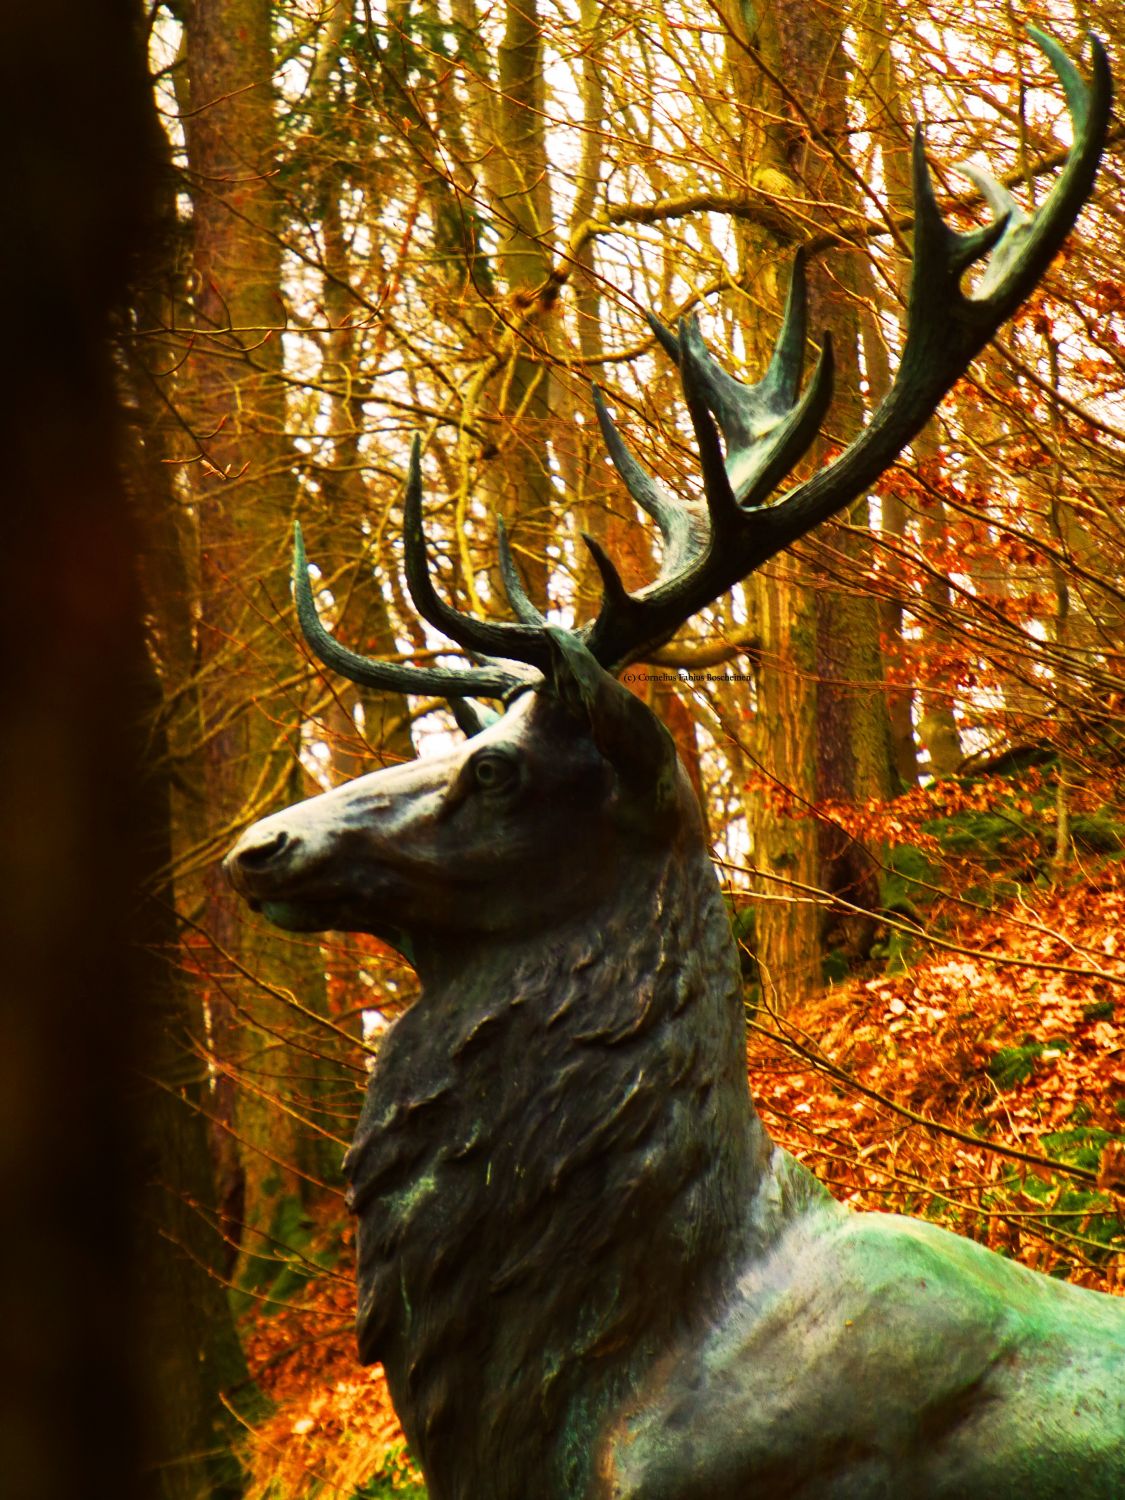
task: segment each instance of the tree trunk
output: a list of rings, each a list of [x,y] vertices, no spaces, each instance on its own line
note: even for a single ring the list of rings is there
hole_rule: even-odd
[[[239,1428],[225,1400],[245,1408],[252,1396],[223,1278],[228,1260],[218,1218],[207,1118],[212,1105],[201,994],[188,980],[178,915],[201,901],[197,857],[206,840],[200,715],[195,663],[193,534],[173,481],[171,420],[168,405],[157,398],[152,346],[145,340],[123,340],[119,366],[124,402],[131,419],[124,447],[124,471],[142,541],[140,568],[151,637],[137,664],[137,735],[143,749],[131,818],[144,847],[144,882],[136,916],[137,966],[142,1024],[141,1105],[145,1126],[141,1143],[142,1187],[137,1239],[138,1283],[144,1303],[144,1337],[152,1397],[145,1454],[150,1494],[160,1500],[192,1500],[241,1494],[241,1473],[231,1449]],[[178,241],[171,162],[164,151],[159,184],[160,242],[132,294],[139,325],[147,329],[172,327],[167,291],[175,282]]]
[[[478,423],[491,433],[483,458],[480,493],[489,511],[506,518],[531,598],[545,607],[551,570],[547,550],[554,539],[554,488],[549,460],[553,399],[550,369],[535,345],[551,341],[550,318],[555,295],[550,278],[552,263],[552,205],[544,123],[543,36],[537,0],[511,0],[504,10],[504,27],[493,71],[482,46],[477,62],[483,84],[470,88],[470,105],[488,211],[497,228],[499,243],[488,279],[501,296],[478,377],[468,382],[464,421]],[[457,0],[454,9],[467,33],[479,33],[480,23],[473,0]],[[457,525],[463,527],[467,513],[468,452],[462,460],[466,492],[458,507]],[[503,592],[494,574],[491,595],[492,609],[504,614]]]
[[[752,764],[743,769],[743,806],[748,830],[752,893],[755,899],[754,943],[766,1006],[780,1014],[820,988],[821,961],[817,831],[811,810],[816,798],[816,606],[808,570],[801,558],[791,551],[744,582],[749,632],[759,645],[754,661],[754,704],[746,738]],[[766,181],[777,195],[798,191],[789,171],[785,134],[779,123],[785,110],[772,79],[781,63],[776,11],[763,15],[752,32],[743,6],[723,3],[721,10],[728,33],[726,61],[734,98],[747,104],[734,123],[746,183]],[[754,307],[769,309],[771,319],[742,325],[750,379],[766,369],[786,289],[785,259],[791,252],[757,224],[736,225],[740,281]]]
[[[191,103],[187,134],[189,167],[194,185],[193,256],[196,294],[191,349],[181,377],[198,449],[190,470],[199,514],[202,592],[200,645],[207,794],[215,861],[241,826],[291,795],[299,778],[297,707],[283,686],[294,670],[288,613],[288,551],[294,496],[285,428],[284,388],[280,380],[284,313],[275,188],[276,133],[269,0],[195,0],[186,36]],[[266,924],[247,923],[213,865],[208,879],[204,924],[213,948],[208,1006],[216,1068],[223,1199],[231,1233],[240,1250],[239,1276],[251,1282],[268,1273],[285,1205],[307,1188],[298,1171],[300,1122],[309,1112],[302,1045],[290,1047],[300,1014],[286,999],[290,989],[314,1012],[324,971],[317,944],[282,944]]]
[[[817,891],[835,892],[850,905],[871,908],[877,901],[876,867],[871,855],[830,820],[819,819],[813,810],[821,799],[849,802],[885,794],[889,784],[890,735],[886,716],[877,609],[846,577],[863,550],[860,531],[867,526],[866,501],[857,502],[846,527],[832,527],[824,540],[842,557],[843,583],[791,555],[745,584],[752,632],[760,643],[752,740],[759,771],[750,781],[745,804],[752,854],[765,900],[754,924],[767,996],[780,1011],[819,988],[825,922]],[[840,164],[847,156],[846,72],[839,31],[801,0],[787,0],[761,16],[752,33],[740,8],[723,7],[730,33],[728,64],[736,93],[756,105],[761,126],[747,110],[743,138],[744,169],[749,182],[768,180],[771,193],[806,203],[848,206],[854,194]],[[845,443],[861,425],[854,257],[840,252],[811,279],[810,328],[833,332],[838,372],[832,436]],[[742,228],[739,237],[743,278],[757,302],[780,308],[779,247],[763,230]],[[834,936],[854,957],[865,952],[869,921],[841,907]],[[771,350],[761,333],[746,332],[756,369],[763,370]],[[779,80],[815,80],[816,88],[795,100]]]
[[[862,495],[841,519],[822,529],[814,545],[825,561],[814,568],[817,621],[817,801],[857,806],[888,797],[891,789],[891,746],[877,604],[860,582],[861,565],[871,548],[868,498]],[[792,168],[800,174],[804,198],[858,212],[856,188],[841,164],[848,159],[848,66],[839,30],[826,28],[818,8],[801,4],[786,8],[781,55],[791,77],[803,63],[821,83],[819,93],[806,102],[820,150],[805,140]],[[810,287],[810,326],[831,334],[836,362],[835,394],[829,431],[814,447],[814,461],[827,461],[829,449],[845,447],[863,426],[856,251],[842,248],[822,268]],[[821,886],[841,903],[831,910],[821,941],[853,962],[866,958],[873,939],[879,898],[878,853],[851,834],[829,813],[818,822]]]
[[[881,149],[890,207],[896,217],[909,217],[913,213],[908,112],[903,103],[900,78],[891,44],[897,19],[889,14],[884,0],[874,0],[860,30],[860,56],[869,96],[869,117],[874,123],[873,133]],[[918,697],[918,737],[927,754],[930,774],[946,775],[957,767],[962,756],[951,693],[937,681],[925,683]],[[913,695],[909,689],[898,688],[888,694],[888,708],[897,774],[908,787],[917,782],[918,760],[913,721]],[[921,584],[927,608],[923,627],[926,643],[939,664],[945,655],[949,637],[941,625],[951,605],[948,584],[940,577],[926,571]],[[864,341],[869,379],[877,397],[890,382],[885,349],[878,332]],[[923,544],[944,551],[946,539],[945,515],[936,499],[921,519]],[[882,530],[900,542],[906,537],[907,519],[904,505],[894,494],[883,496]],[[894,655],[903,658],[903,607],[897,600],[882,605],[883,628]],[[912,448],[917,465],[937,457],[937,449],[931,427],[926,429],[913,441]]]
[[[145,1178],[140,1220],[139,1257],[150,1377],[156,1396],[146,1444],[152,1495],[160,1500],[203,1500],[242,1494],[240,1468],[231,1450],[240,1428],[226,1402],[246,1412],[252,1396],[224,1282],[225,1248],[219,1227],[206,1120],[211,1094],[203,1049],[204,1019],[197,991],[184,980],[169,872],[172,866],[171,811],[168,744],[161,729],[162,693],[150,661],[144,673],[150,731],[135,812],[146,855],[147,879],[138,917],[139,969],[144,1027]]]
[[[19,368],[2,409],[4,545],[0,656],[10,711],[0,743],[0,935],[3,941],[0,1189],[6,1217],[0,1277],[0,1346],[5,1374],[4,1486],[23,1500],[65,1500],[106,1488],[119,1500],[139,1500],[149,1489],[142,1472],[153,1380],[142,1338],[146,1313],[134,1220],[141,1165],[137,1141],[148,1132],[135,1076],[145,1063],[139,1018],[145,990],[130,953],[132,919],[143,858],[135,812],[145,752],[137,730],[144,642],[134,532],[118,467],[119,422],[110,345],[116,313],[149,231],[156,152],[143,56],[141,7],[115,0],[97,8],[66,0],[50,8],[18,7],[9,13],[1,69],[3,179],[16,211],[0,239],[0,269],[12,296],[6,321]]]

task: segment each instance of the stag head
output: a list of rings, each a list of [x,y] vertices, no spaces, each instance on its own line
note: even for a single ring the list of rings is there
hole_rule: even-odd
[[[647,839],[663,843],[676,813],[693,805],[669,735],[643,704],[600,668],[582,647],[563,631],[550,632],[555,668],[548,688],[520,691],[508,710],[447,755],[379,771],[264,820],[247,832],[226,861],[234,886],[275,924],[288,929],[371,931],[419,964],[428,947],[461,935],[544,930],[597,902],[609,883],[621,877],[622,863]]]
[[[834,461],[770,501],[814,440],[831,398],[833,363],[827,335],[809,383],[800,391],[806,344],[805,269],[797,259],[779,338],[763,379],[748,386],[723,371],[707,350],[694,317],[673,331],[650,317],[656,339],[677,363],[700,457],[703,502],[678,502],[630,453],[596,388],[594,405],[609,454],[632,498],[655,520],[664,545],[656,580],[632,594],[597,541],[584,538],[602,579],[602,602],[595,620],[570,633],[548,625],[522,587],[501,525],[500,569],[515,621],[501,622],[468,617],[439,598],[430,575],[423,525],[420,445],[413,445],[405,498],[405,563],[410,594],[421,616],[465,650],[477,664],[459,671],[383,663],[355,654],[328,633],[316,612],[299,526],[296,531],[294,586],[298,617],[307,642],[325,664],[356,682],[378,689],[444,696],[471,738],[448,756],[378,772],[266,819],[248,830],[225,861],[234,887],[276,924],[298,930],[374,931],[412,957],[426,932],[493,932],[547,923],[596,902],[601,885],[619,878],[623,854],[648,838],[666,841],[697,818],[669,736],[647,709],[613,679],[628,664],[649,659],[696,612],[863,493],[909,444],[974,357],[1031,292],[1070,229],[1093,183],[1109,117],[1111,86],[1105,51],[1092,37],[1092,81],[1088,86],[1056,43],[1030,30],[1062,82],[1073,123],[1074,145],[1048,197],[1031,216],[992,177],[965,166],[994,213],[990,224],[966,233],[954,232],[939,215],[920,130],[914,141],[914,250],[905,345],[894,383],[868,425]],[[473,700],[499,700],[503,715],[486,714]],[[971,267],[983,264],[971,289],[963,284]]]

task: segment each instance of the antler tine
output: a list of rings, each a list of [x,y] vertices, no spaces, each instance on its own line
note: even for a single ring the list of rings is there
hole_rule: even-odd
[[[477,703],[469,695],[452,698],[449,705],[457,726],[466,737],[472,737],[481,732],[501,716]]]
[[[766,374],[755,385],[746,385],[725,372],[707,350],[695,320],[683,320],[676,335],[650,315],[649,321],[660,343],[676,356],[699,453],[709,526],[705,530],[698,507],[684,504],[668,515],[674,502],[629,453],[599,399],[595,399],[609,453],[634,498],[659,519],[666,544],[664,564],[656,581],[635,595],[626,594],[602,549],[591,547],[605,584],[602,608],[589,634],[589,647],[604,664],[617,668],[662,646],[691,614],[716,599],[749,571],[762,516],[760,502],[793,467],[813,440],[830,401],[833,367],[830,339],[826,336],[814,376],[802,396],[796,396],[804,357],[806,304],[803,258],[795,262],[783,324]]]
[[[680,362],[690,357],[697,384],[707,407],[717,421],[725,442],[727,475],[738,502],[744,503],[757,477],[763,441],[792,413],[801,381],[807,338],[807,296],[804,252],[799,250],[793,266],[781,330],[764,377],[750,387],[726,372],[707,349],[694,316],[686,324],[683,336],[676,338],[649,314],[649,321],[666,349]]]
[[[788,309],[767,375],[755,385],[747,386],[722,371],[708,351],[697,328],[689,326],[681,333],[681,365],[685,393],[698,438],[711,424],[711,415],[717,419],[727,447],[722,475],[734,503],[728,507],[721,491],[712,510],[712,519],[730,527],[732,536],[746,534],[746,517],[756,509],[805,452],[818,431],[831,399],[834,367],[831,337],[826,331],[817,365],[803,397],[795,399],[804,342],[803,313],[800,319],[800,348],[795,357],[792,350],[794,322]],[[795,264],[791,287],[801,287],[800,298],[803,303],[803,265]],[[706,487],[709,464],[703,453],[717,446],[707,438],[707,450],[700,448]]]
[[[1028,34],[1047,58],[1063,86],[1075,138],[1065,166],[1040,210],[1029,218],[1027,235],[1020,233],[1022,223],[1006,233],[991,261],[988,275],[977,290],[975,300],[988,305],[994,322],[1008,317],[1019,306],[1056,253],[1092,189],[1107,130],[1112,100],[1112,78],[1105,48],[1098,37],[1090,32],[1092,82],[1088,86],[1066,52],[1050,37],[1035,26],[1027,26]],[[992,285],[992,272],[1002,271]]]
[[[709,552],[714,552],[717,544],[726,545],[737,532],[742,515],[728,476],[723,449],[708,401],[710,395],[707,362],[711,359],[703,347],[698,328],[683,318],[678,329],[681,385],[696,441],[704,493],[711,529]]]
[[[1032,219],[1008,190],[989,173],[965,161],[955,169],[973,182],[994,214],[993,223],[978,233],[991,236],[988,248],[996,247],[976,287],[975,298],[980,299],[1002,284],[1009,268],[1013,252],[1027,236],[1033,223]],[[977,256],[967,258],[967,264],[972,264]]]
[[[1046,56],[1064,87],[1075,139],[1062,172],[1039,210],[1028,216],[1008,191],[987,174],[967,163],[959,169],[979,187],[996,216],[991,226],[959,235],[944,222],[937,207],[920,129],[915,132],[913,173],[916,211],[915,246],[908,310],[909,336],[902,362],[910,355],[916,319],[940,321],[943,334],[954,333],[957,349],[945,366],[958,362],[954,378],[1028,295],[1068,234],[1091,189],[1104,142],[1112,96],[1112,82],[1105,50],[1097,36],[1089,35],[1092,55],[1092,83],[1087,85],[1062,47],[1032,25],[1027,32]],[[967,293],[959,288],[963,270],[992,250],[978,287]],[[921,349],[919,338],[913,338],[914,349]]]
[[[628,613],[638,601],[629,594],[615,565],[597,540],[587,532],[581,532],[582,539],[599,571],[603,588],[603,611],[607,609],[615,614],[623,611]]]
[[[783,424],[816,430],[830,395],[831,368],[824,355],[797,418],[797,398],[806,347],[807,298],[804,253],[799,251],[794,263],[781,330],[764,377],[750,387],[726,372],[706,347],[695,316],[681,321],[679,333],[673,333],[651,312],[645,315],[660,344],[681,367],[687,400],[711,483],[705,486],[713,526],[722,529],[741,524],[739,507],[756,503],[759,490],[768,492],[808,443],[778,430]],[[610,455],[634,499],[659,522],[665,547],[662,576],[680,569],[670,565],[669,552],[676,549],[675,563],[695,557],[701,549],[692,508],[677,504],[658,481],[647,475],[625,447],[595,387],[595,406]],[[712,417],[717,421],[725,443],[725,461],[713,438]]]
[[[421,668],[405,664],[381,662],[350,651],[326,630],[319,616],[312,590],[301,527],[298,521],[294,525],[293,592],[299,624],[310,648],[325,665],[351,681],[375,689],[456,699],[469,695],[501,699],[525,683],[522,677],[491,666],[457,670],[438,668]]]
[[[502,517],[497,516],[498,552],[501,578],[508,600],[519,620],[527,625],[541,629],[548,623],[545,617],[536,607],[527,594],[515,565],[505,524]]]
[[[439,597],[431,580],[423,521],[420,440],[415,436],[412,446],[404,504],[404,550],[407,585],[415,606],[425,620],[467,650],[502,659],[524,662],[545,673],[549,668],[549,653],[540,627],[529,624],[479,620],[458,611]]]
[[[705,544],[705,527],[696,507],[678,502],[656,478],[648,474],[627,447],[606,407],[600,388],[596,384],[592,386],[593,403],[609,456],[634,501],[658,523],[662,541],[661,576],[671,575],[681,570]],[[662,341],[669,339],[678,361],[678,339],[650,314],[648,319]]]

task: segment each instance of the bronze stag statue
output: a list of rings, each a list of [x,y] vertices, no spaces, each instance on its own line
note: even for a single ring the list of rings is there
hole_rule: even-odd
[[[597,619],[573,633],[547,624],[523,591],[502,535],[502,572],[516,621],[467,618],[438,597],[428,572],[416,444],[406,494],[406,573],[416,608],[474,658],[463,672],[379,663],[346,651],[318,620],[298,533],[295,586],[300,623],[312,647],[333,670],[376,688],[441,695],[457,704],[468,741],[445,756],[376,772],[258,822],[226,860],[233,886],[274,924],[295,931],[368,931],[393,944],[418,971],[422,998],[385,1034],[346,1167],[358,1222],[359,1355],[380,1362],[433,1500],[968,1500],[1125,1498],[1125,1302],[1048,1279],[926,1222],[844,1209],[764,1132],[747,1088],[739,965],[695,800],[666,728],[614,676],[659,649],[693,613],[866,490],[918,432],[957,377],[1031,291],[1067,233],[1094,182],[1111,104],[1109,65],[1096,39],[1089,85],[1055,42],[1035,34],[1066,89],[1075,142],[1049,196],[1030,217],[991,177],[972,174],[995,215],[988,227],[957,234],[939,216],[920,138],[914,153],[916,221],[907,338],[896,380],[867,428],[829,465],[766,505],[813,439],[830,397],[832,361],[827,341],[804,395],[798,395],[805,336],[805,279],[798,263],[779,340],[764,379],[747,387],[717,367],[693,322],[654,332],[679,366],[700,455],[705,503],[677,503],[632,457],[598,398],[604,440],[630,494],[658,524],[664,547],[659,578],[631,594],[601,547],[588,542],[605,587]],[[971,291],[961,282],[983,260]]]

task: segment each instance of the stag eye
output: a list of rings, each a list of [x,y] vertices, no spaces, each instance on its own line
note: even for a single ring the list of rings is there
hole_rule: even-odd
[[[481,791],[494,792],[504,790],[515,784],[518,777],[518,765],[511,757],[495,752],[479,754],[472,762],[472,772],[475,784]]]

